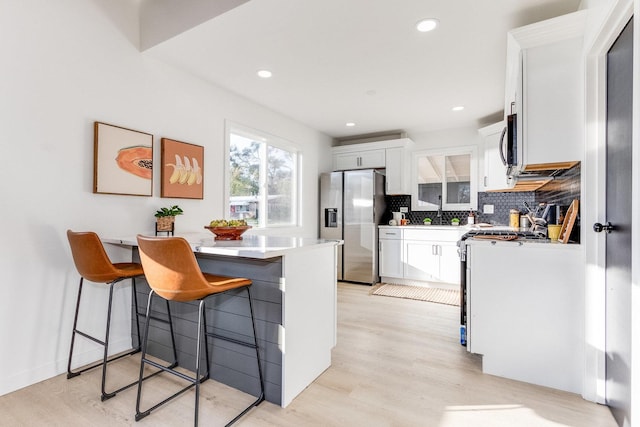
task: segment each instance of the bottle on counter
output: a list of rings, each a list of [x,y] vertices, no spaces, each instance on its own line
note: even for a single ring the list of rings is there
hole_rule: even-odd
[[[519,228],[520,222],[520,211],[517,209],[511,209],[510,212],[510,219],[509,223],[510,227],[515,228]]]
[[[476,222],[476,215],[472,209],[471,209],[469,213],[468,218],[467,224],[470,225],[474,225]]]

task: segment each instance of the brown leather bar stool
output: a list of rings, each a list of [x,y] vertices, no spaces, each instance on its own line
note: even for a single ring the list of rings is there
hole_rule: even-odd
[[[139,420],[150,414],[154,410],[191,388],[195,387],[194,425],[198,425],[198,415],[200,384],[208,379],[210,374],[210,366],[207,336],[211,336],[255,349],[260,387],[260,394],[257,399],[226,425],[234,424],[253,407],[264,401],[264,382],[260,363],[250,287],[252,283],[249,279],[214,275],[202,272],[197,262],[192,249],[185,239],[178,237],[146,237],[137,235],[140,257],[151,291],[148,298],[147,315],[150,311],[154,294],[168,301],[183,302],[198,301],[198,335],[196,340],[195,363],[195,376],[191,377],[170,368],[166,368],[147,358],[146,355],[149,332],[149,321],[146,325],[144,333],[135,419]],[[246,289],[251,317],[253,333],[253,343],[245,342],[208,332],[205,314],[205,300],[209,297],[237,289]],[[143,375],[145,363],[175,375],[188,382],[188,385],[166,399],[144,411],[140,411],[141,392],[144,381]],[[204,349],[207,371],[201,376],[202,339],[204,335]]]
[[[81,277],[79,284],[67,370],[67,379],[72,378],[84,372],[102,365],[101,400],[103,401],[114,396],[119,392],[137,384],[137,380],[109,393],[105,389],[106,385],[107,363],[140,352],[141,348],[140,319],[145,314],[138,311],[136,284],[135,279],[144,275],[142,265],[138,263],[112,263],[109,258],[97,234],[93,232],[74,232],[67,229],[67,235],[76,268]],[[135,308],[136,328],[138,341],[136,346],[124,353],[110,358],[108,353],[113,293],[115,285],[126,279],[132,279],[132,295]],[[103,340],[90,335],[78,329],[77,325],[81,299],[83,283],[85,279],[91,282],[109,284],[109,295],[105,336]],[[102,361],[75,371],[71,369],[76,334],[101,345],[104,349]],[[163,319],[155,319],[168,323],[171,331],[173,343],[174,362],[173,366],[177,365],[177,355],[173,333],[173,327],[169,313],[169,320]],[[162,372],[158,371],[151,375]],[[167,311],[169,307],[167,302]]]

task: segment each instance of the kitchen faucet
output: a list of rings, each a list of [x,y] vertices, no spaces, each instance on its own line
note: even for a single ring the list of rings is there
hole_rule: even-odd
[[[436,215],[439,220],[439,225],[442,225],[442,195],[438,195],[438,208],[437,215]]]

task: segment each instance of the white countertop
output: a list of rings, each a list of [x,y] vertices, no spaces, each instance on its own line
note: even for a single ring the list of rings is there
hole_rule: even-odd
[[[188,241],[196,253],[252,258],[263,259],[281,256],[292,251],[297,251],[324,246],[334,246],[342,244],[342,240],[333,240],[308,238],[270,236],[244,235],[242,240],[226,241],[216,241],[210,232],[186,232],[184,233],[176,233],[175,237],[183,237]],[[123,237],[114,237],[102,238],[102,242],[120,245],[137,246],[136,236],[125,236]]]
[[[471,238],[464,241],[466,245],[481,247],[500,245],[516,247],[522,246],[543,248],[546,250],[551,248],[556,249],[560,249],[580,251],[582,248],[580,244],[571,243],[565,244],[557,240],[553,241],[546,239],[517,239],[508,241],[504,241],[497,239],[479,239]]]
[[[460,230],[464,230],[465,232],[469,230],[474,229],[473,226],[469,226],[465,225],[462,226],[442,225],[407,224],[409,225],[399,226],[383,225],[379,225],[379,228],[383,228],[398,229],[398,228],[405,229],[422,229],[429,230],[427,229],[449,230],[453,230],[451,229]]]

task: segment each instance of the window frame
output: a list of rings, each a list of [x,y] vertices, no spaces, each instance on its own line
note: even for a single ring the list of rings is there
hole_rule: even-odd
[[[427,206],[420,206],[418,202],[419,195],[418,180],[418,158],[426,156],[441,156],[470,155],[470,203],[446,203],[447,187],[446,173],[443,178],[442,185],[442,192],[443,198],[442,205],[442,209],[446,211],[477,210],[477,195],[478,189],[477,166],[477,146],[462,146],[457,147],[444,149],[433,149],[414,151],[412,154],[411,177],[411,197],[412,211],[431,211],[438,210]]]
[[[231,133],[247,137],[263,143],[260,148],[261,152],[266,155],[261,156],[260,168],[259,177],[259,185],[260,189],[259,202],[266,205],[268,197],[266,193],[267,183],[267,154],[269,146],[293,153],[294,165],[292,184],[291,222],[284,224],[275,224],[269,225],[267,221],[268,217],[266,213],[259,216],[258,224],[253,228],[262,229],[270,229],[300,227],[301,209],[302,150],[299,145],[285,139],[251,127],[229,121],[225,121],[224,168],[224,175],[223,218],[230,219],[230,192],[231,178],[230,161]]]

